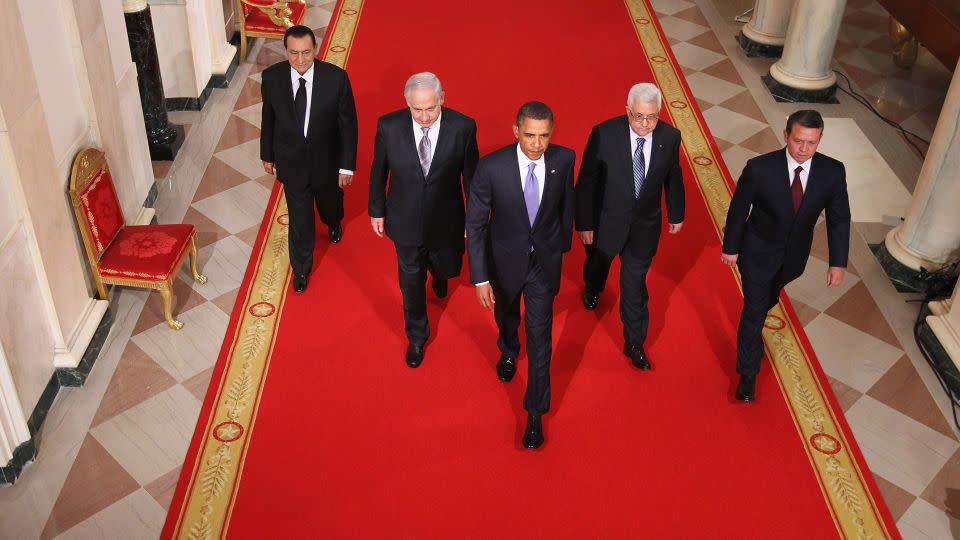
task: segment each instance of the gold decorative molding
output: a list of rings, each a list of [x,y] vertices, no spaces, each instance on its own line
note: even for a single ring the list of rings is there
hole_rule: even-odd
[[[785,400],[839,534],[846,538],[891,538],[858,462],[852,452],[852,441],[847,439],[830,404],[826,389],[822,387],[793,321],[787,316],[784,304],[780,302],[769,314],[763,333],[768,358]],[[654,77],[663,94],[663,102],[673,123],[682,133],[682,144],[691,170],[708,209],[715,230],[721,238],[732,193],[719,157],[714,151],[700,116],[694,111],[695,101],[682,82],[680,71],[670,59],[670,53],[646,0],[624,0]],[[739,285],[740,275],[733,271]]]

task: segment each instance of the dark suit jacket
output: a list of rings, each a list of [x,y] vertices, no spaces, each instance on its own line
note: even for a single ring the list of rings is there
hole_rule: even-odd
[[[722,251],[727,254],[739,254],[738,264],[753,279],[773,279],[780,272],[779,285],[784,285],[802,274],[809,255],[814,228],[821,212],[825,210],[828,236],[830,266],[846,267],[849,247],[850,213],[843,163],[817,152],[812,159],[806,189],[798,212],[794,214],[790,188],[791,178],[787,169],[786,149],[782,149],[752,158],[746,164],[734,192],[727,215]]]
[[[303,136],[302,125],[297,122],[294,106],[294,90],[290,75],[290,64],[286,61],[276,63],[262,72],[262,85],[261,160],[275,163],[279,180],[285,183],[309,183],[311,175],[318,175],[325,180],[335,181],[339,169],[356,170],[357,122],[355,104],[349,80],[345,71],[329,63],[315,60],[314,65],[310,114],[307,137]]]
[[[443,108],[436,147],[428,175],[424,178],[413,131],[413,122],[409,109],[405,108],[380,117],[378,121],[370,179],[368,212],[371,217],[385,217],[385,229],[388,236],[399,245],[438,248],[458,248],[463,252],[464,210],[464,194],[469,192],[469,186],[479,158],[476,137],[476,124],[472,119],[452,109]]]
[[[578,231],[596,231],[595,246],[610,257],[620,253],[629,241],[637,254],[646,252],[651,256],[655,253],[661,232],[661,198],[665,196],[668,223],[683,223],[685,210],[684,191],[679,158],[680,131],[661,120],[652,132],[652,144],[650,160],[639,197],[635,198],[630,128],[625,114],[608,120],[594,127],[585,148],[576,188],[576,227]],[[629,235],[632,225],[639,221],[642,226],[636,230],[641,234]]]
[[[511,144],[481,158],[470,188],[466,220],[469,266],[472,283],[490,282],[495,289],[513,297],[520,291],[527,276],[532,245],[551,291],[556,295],[560,285],[562,255],[570,249],[574,209],[573,185],[575,154],[571,149],[551,144],[545,153],[545,173],[544,189],[537,215],[532,227],[529,222],[522,188],[516,144]]]

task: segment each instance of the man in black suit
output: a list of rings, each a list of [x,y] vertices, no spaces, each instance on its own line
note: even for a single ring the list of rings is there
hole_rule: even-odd
[[[755,400],[755,380],[763,351],[762,330],[767,313],[778,301],[780,289],[803,273],[810,251],[814,229],[821,212],[825,210],[829,257],[829,267],[826,280],[828,288],[842,283],[847,262],[851,218],[843,163],[816,152],[823,130],[823,119],[816,110],[800,110],[789,116],[784,134],[786,148],[752,158],[744,167],[729,206],[720,260],[731,267],[738,266],[741,274],[744,302],[737,334],[737,371],[740,375],[735,398],[746,403]]]
[[[520,348],[518,333],[521,295],[525,306],[524,321],[527,339],[528,379],[524,402],[528,416],[522,442],[526,448],[538,448],[543,442],[541,415],[548,411],[550,403],[550,385],[549,368],[552,351],[553,300],[559,289],[563,254],[570,249],[574,211],[573,190],[574,151],[549,143],[554,121],[552,111],[542,102],[529,102],[520,107],[513,130],[518,142],[488,154],[480,160],[470,188],[466,220],[469,268],[480,306],[493,311],[499,332],[497,345],[501,353],[496,369],[499,379],[507,383],[513,377]]]
[[[399,282],[403,300],[405,330],[409,342],[405,357],[408,367],[417,368],[423,360],[425,344],[429,334],[426,306],[425,282],[428,269],[432,276],[432,288],[438,298],[446,297],[449,278],[460,274],[464,249],[464,198],[478,161],[475,121],[451,108],[442,107],[444,94],[439,80],[433,73],[424,72],[412,75],[405,84],[404,94],[408,107],[379,117],[370,178],[368,211],[374,232],[381,238],[385,232],[394,242],[398,259]]]
[[[586,310],[594,309],[604,288],[613,257],[619,254],[621,263],[620,285],[621,291],[620,314],[624,329],[624,353],[638,369],[649,370],[651,365],[643,347],[649,323],[646,276],[659,242],[662,218],[661,199],[665,199],[670,234],[677,234],[683,226],[685,209],[684,190],[679,159],[681,136],[678,130],[659,119],[662,97],[658,88],[653,83],[638,83],[631,88],[627,96],[626,114],[612,118],[594,127],[587,141],[576,187],[576,225],[587,254],[583,270],[585,286],[581,299]]]
[[[351,86],[345,71],[331,64],[317,60],[317,45],[315,36],[310,28],[297,25],[285,31],[284,42],[288,61],[276,63],[262,72],[261,158],[265,172],[277,176],[284,186],[289,218],[289,255],[294,276],[293,285],[295,292],[302,292],[307,287],[307,277],[311,270],[315,236],[314,204],[327,227],[330,241],[338,244],[343,233],[341,221],[344,216],[342,187],[350,184],[356,163],[357,137],[357,117]]]

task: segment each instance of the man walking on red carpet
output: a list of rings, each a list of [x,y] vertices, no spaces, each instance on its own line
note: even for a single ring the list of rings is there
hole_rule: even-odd
[[[809,256],[814,229],[821,212],[825,211],[829,256],[829,267],[826,278],[827,287],[841,284],[847,263],[851,218],[843,163],[816,152],[824,126],[821,114],[813,110],[801,110],[789,115],[784,136],[786,148],[750,159],[745,165],[729,206],[721,255],[721,262],[740,269],[744,300],[737,336],[737,371],[740,375],[735,398],[746,403],[755,400],[755,380],[763,351],[762,330],[768,311],[777,303],[781,288],[802,274]]]
[[[343,232],[341,223],[344,213],[342,188],[352,182],[356,161],[358,139],[356,110],[350,83],[345,70],[317,59],[316,37],[309,27],[298,25],[287,29],[283,40],[288,60],[276,63],[262,72],[262,111],[260,153],[265,173],[275,176],[283,183],[289,216],[289,250],[294,292],[305,290],[311,269],[315,239],[315,205],[322,221],[328,226],[328,234],[331,244],[340,242]]]
[[[498,328],[498,347],[501,353],[496,368],[498,379],[508,383],[514,375],[520,348],[518,333],[521,295],[525,306],[524,321],[527,339],[528,379],[523,406],[528,414],[522,444],[529,449],[538,448],[544,441],[541,416],[548,411],[550,403],[550,380],[549,369],[552,352],[552,330],[553,300],[559,289],[563,254],[570,249],[574,208],[573,180],[574,152],[568,148],[548,144],[554,125],[553,113],[543,102],[527,102],[519,108],[513,130],[518,141],[481,158],[470,186],[466,220],[469,269],[480,306],[493,311]]]
[[[620,255],[620,314],[624,329],[624,353],[639,370],[650,370],[651,365],[643,347],[649,322],[646,276],[658,246],[662,226],[661,199],[665,199],[670,234],[677,234],[683,226],[685,209],[684,189],[679,159],[681,136],[678,130],[659,119],[662,97],[657,85],[640,82],[632,87],[627,96],[626,115],[617,116],[594,127],[587,141],[576,187],[576,227],[587,254],[583,268],[584,288],[581,301],[587,310],[594,310],[604,287],[614,255]]]
[[[429,329],[427,317],[425,283],[428,270],[432,276],[432,289],[439,299],[448,293],[448,278],[460,275],[464,247],[464,193],[469,191],[469,185],[479,158],[474,120],[450,108],[442,107],[444,94],[439,79],[430,72],[416,73],[407,80],[403,93],[408,107],[382,116],[378,121],[370,177],[368,210],[373,230],[380,238],[385,233],[394,242],[398,259],[399,282],[403,300],[405,328],[408,344],[405,357],[408,367],[415,368],[422,362]]]

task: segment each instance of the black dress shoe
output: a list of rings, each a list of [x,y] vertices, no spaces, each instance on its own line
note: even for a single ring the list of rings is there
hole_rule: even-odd
[[[328,233],[330,242],[334,244],[338,243],[341,241],[343,234],[343,228],[340,222],[328,227]]]
[[[441,279],[433,278],[431,284],[434,292],[437,298],[445,298],[448,293],[448,283],[447,279]]]
[[[296,293],[301,293],[306,289],[307,285],[307,275],[295,275],[293,282],[293,288]]]
[[[651,365],[642,347],[643,346],[636,346],[625,343],[624,348],[624,354],[631,359],[633,366],[642,370],[651,370]]]
[[[527,421],[522,440],[523,446],[528,449],[535,449],[541,446],[544,441],[544,437],[542,429],[541,415],[530,413],[528,413]]]
[[[424,356],[424,345],[419,345],[409,344],[406,353],[405,358],[407,365],[411,368],[416,368],[422,363]]]
[[[583,305],[586,310],[594,310],[598,303],[599,295],[589,289],[584,289],[581,297]]]
[[[748,403],[755,401],[755,376],[745,375],[741,375],[736,390],[736,399],[741,402]]]
[[[511,381],[516,371],[516,358],[507,356],[502,354],[496,366],[497,375],[500,381],[507,382]]]

